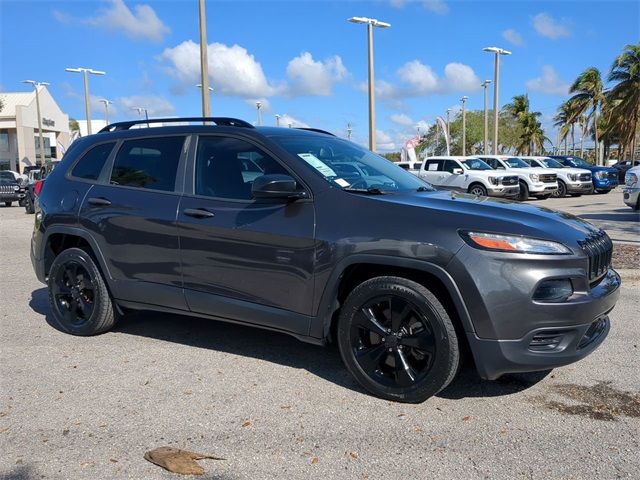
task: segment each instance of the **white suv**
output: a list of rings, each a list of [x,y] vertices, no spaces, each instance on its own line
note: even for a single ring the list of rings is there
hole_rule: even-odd
[[[494,169],[503,171],[508,174],[517,175],[519,180],[520,192],[518,199],[524,201],[528,199],[530,195],[541,199],[545,199],[551,196],[558,188],[557,179],[557,174],[552,172],[546,173],[541,173],[539,169],[532,168],[525,162],[518,157],[502,155],[477,155]]]
[[[517,197],[519,193],[518,178],[514,175],[505,175],[494,170],[479,158],[472,158],[444,156],[440,157],[430,157],[425,160],[417,174],[421,178],[433,185],[443,188],[459,190],[480,196],[511,197]]]
[[[534,168],[546,169],[557,174],[558,178],[558,188],[554,196],[562,198],[569,194],[574,197],[578,197],[592,192],[593,188],[591,173],[589,170],[569,167],[566,167],[556,160],[549,157],[541,156],[526,156],[521,158],[529,165]]]

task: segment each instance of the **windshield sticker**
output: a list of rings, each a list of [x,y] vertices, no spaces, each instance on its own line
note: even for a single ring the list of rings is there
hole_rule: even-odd
[[[325,177],[333,177],[337,176],[335,172],[327,165],[311,153],[298,153],[298,156],[304,160],[318,171]]]
[[[336,183],[342,187],[349,187],[350,185],[350,183],[345,180],[341,178],[338,178],[334,180]]]

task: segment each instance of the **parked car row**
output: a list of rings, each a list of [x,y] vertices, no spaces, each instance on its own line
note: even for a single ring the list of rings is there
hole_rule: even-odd
[[[456,190],[482,196],[514,198],[523,201],[532,196],[541,199],[551,197],[578,196],[594,192],[607,193],[618,185],[618,172],[613,168],[596,166],[589,164],[580,158],[572,156],[520,156],[498,155],[475,155],[466,157],[456,156],[444,156],[430,157],[409,171],[439,188]]]

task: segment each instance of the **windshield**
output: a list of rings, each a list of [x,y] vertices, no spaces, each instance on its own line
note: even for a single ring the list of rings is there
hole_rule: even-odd
[[[467,159],[462,161],[462,164],[465,169],[472,170],[493,170],[488,164],[483,161],[479,159]]]
[[[509,158],[503,160],[507,165],[510,168],[528,168],[529,166],[526,162],[521,159],[517,157],[507,157]]]
[[[314,136],[300,136],[286,137],[272,137],[273,141],[308,164],[320,176],[333,185],[348,189],[377,189],[383,192],[428,190],[434,190],[429,184],[390,161],[358,145],[336,137]]]
[[[559,162],[551,158],[545,158],[540,160],[540,162],[544,165],[549,168],[566,168]]]
[[[592,165],[579,157],[571,157],[567,159],[570,164],[575,167],[589,167]]]

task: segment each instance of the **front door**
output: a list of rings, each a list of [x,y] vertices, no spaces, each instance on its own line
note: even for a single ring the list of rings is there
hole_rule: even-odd
[[[254,180],[263,174],[291,174],[284,166],[263,150],[247,140],[231,137],[210,135],[199,138],[195,156],[192,193],[183,195],[178,211],[183,280],[187,302],[192,311],[290,330],[304,334],[308,333],[308,320],[304,316],[311,315],[313,295],[314,241],[315,219],[313,202],[309,199],[290,202],[282,200],[253,200],[250,188]],[[248,160],[254,168],[246,168]]]

